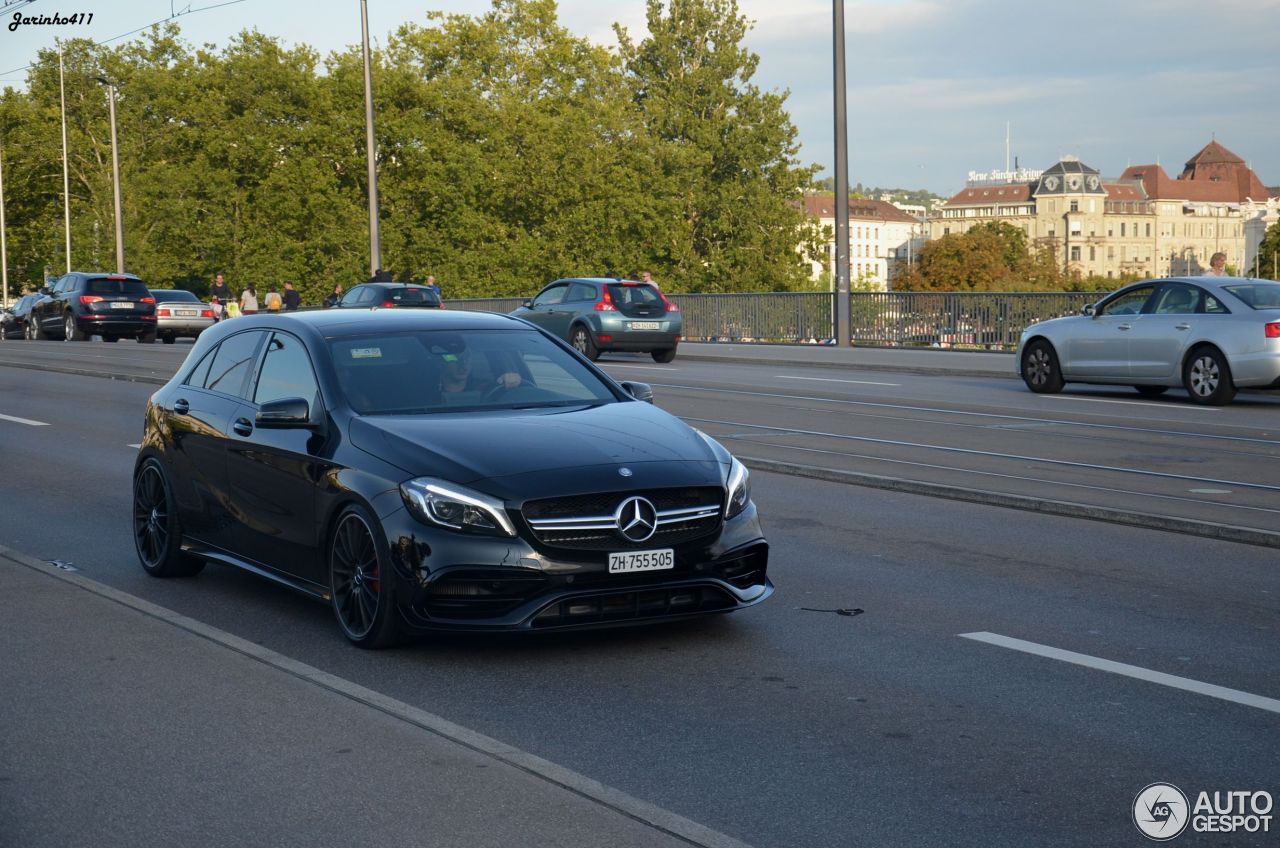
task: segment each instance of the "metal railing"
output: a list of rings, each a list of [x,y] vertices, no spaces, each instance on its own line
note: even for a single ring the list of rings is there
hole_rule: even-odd
[[[1078,313],[1082,306],[1097,301],[1102,292],[988,293],[851,292],[851,335],[854,345],[894,347],[927,347],[947,349],[1013,350],[1023,329],[1033,322]],[[684,338],[689,341],[750,343],[835,344],[834,295],[826,292],[732,294],[668,294],[669,298],[679,306],[684,320]],[[525,301],[521,298],[447,300],[448,308],[510,313]]]

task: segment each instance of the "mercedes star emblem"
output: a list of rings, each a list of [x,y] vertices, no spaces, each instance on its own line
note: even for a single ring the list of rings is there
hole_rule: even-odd
[[[632,542],[642,542],[652,537],[656,530],[657,522],[656,508],[650,501],[642,497],[631,497],[622,502],[614,515],[618,531],[623,538]]]

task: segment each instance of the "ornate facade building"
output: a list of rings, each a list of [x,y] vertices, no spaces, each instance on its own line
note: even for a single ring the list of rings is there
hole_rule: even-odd
[[[1030,246],[1052,249],[1063,270],[1085,276],[1160,275],[1196,275],[1205,271],[1214,252],[1226,253],[1228,266],[1243,275],[1254,270],[1257,248],[1267,225],[1276,221],[1279,202],[1241,158],[1213,140],[1189,161],[1177,179],[1170,179],[1159,164],[1131,166],[1118,178],[1110,179],[1075,158],[1067,157],[1034,177],[1024,172],[1013,179],[974,179],[985,175],[971,175],[969,185],[947,201],[931,221],[930,238],[962,232],[984,221],[1003,221],[1025,230]]]

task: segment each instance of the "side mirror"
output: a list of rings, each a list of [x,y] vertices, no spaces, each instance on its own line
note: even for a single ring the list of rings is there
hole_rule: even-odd
[[[525,308],[530,309],[534,306],[532,300],[525,300],[521,305]]]
[[[622,381],[620,384],[625,390],[637,400],[652,404],[653,402],[653,391],[650,385],[645,383],[629,381]]]
[[[255,427],[269,429],[291,429],[312,427],[309,405],[305,399],[296,397],[275,400],[262,404],[255,420]]]
[[[1088,304],[1081,308],[1081,314],[1085,316],[1091,317],[1095,317],[1095,304]]]

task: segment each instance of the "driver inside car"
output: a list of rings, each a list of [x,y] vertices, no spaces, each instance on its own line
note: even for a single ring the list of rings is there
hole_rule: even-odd
[[[467,392],[486,392],[502,389],[510,390],[519,387],[522,383],[521,375],[513,371],[504,372],[493,381],[488,382],[471,374],[471,352],[465,348],[456,352],[441,354],[444,365],[441,377],[441,391],[446,395]]]

